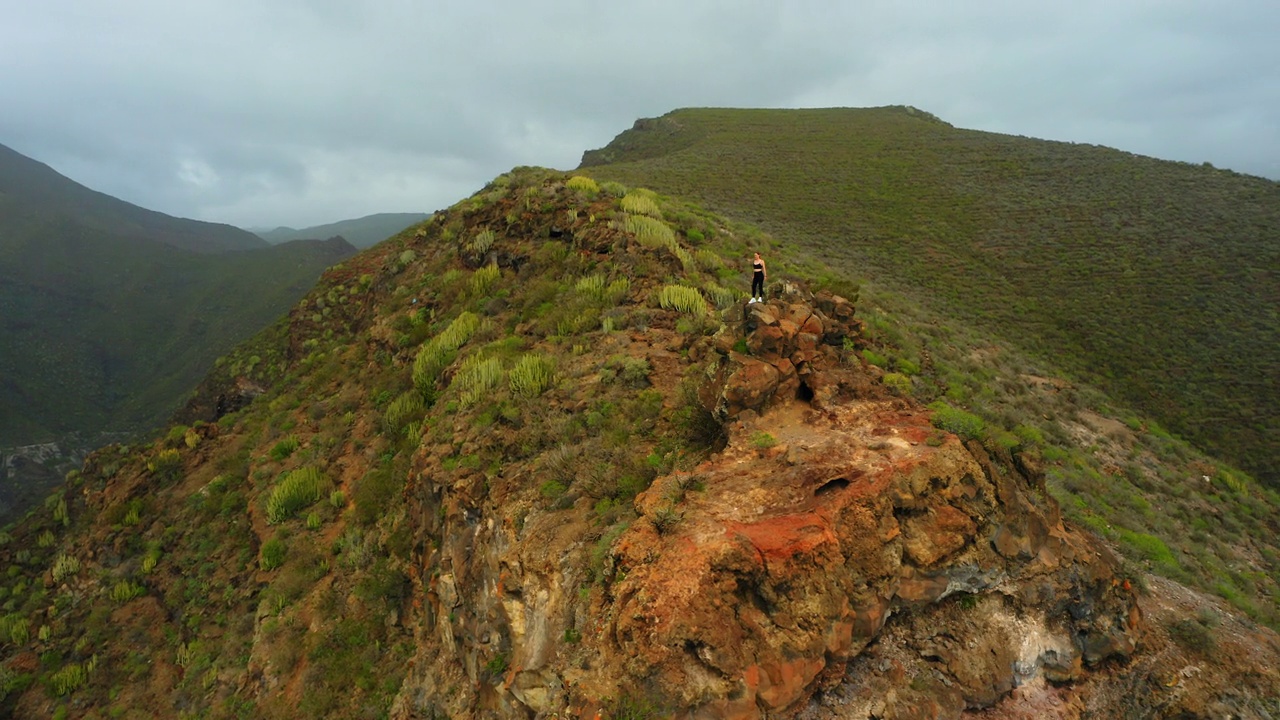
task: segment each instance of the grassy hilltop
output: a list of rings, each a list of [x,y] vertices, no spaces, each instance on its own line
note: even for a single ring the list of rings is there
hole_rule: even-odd
[[[1112,397],[1274,485],[1280,482],[1280,312],[1280,183],[1203,166],[1157,160],[1106,148],[959,129],[912,107],[869,109],[775,110],[689,109],[638,122],[603,149],[586,152],[582,164],[592,175],[699,200],[712,210],[759,225],[787,248],[831,269],[901,294],[945,324],[956,320],[982,328],[999,341],[1105,389]]]

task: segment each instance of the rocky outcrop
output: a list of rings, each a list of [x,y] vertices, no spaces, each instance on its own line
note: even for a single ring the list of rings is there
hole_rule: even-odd
[[[589,676],[595,695],[623,676],[651,678],[636,691],[667,699],[674,709],[698,718],[756,718],[796,712],[814,692],[834,683],[894,615],[911,616],[956,596],[994,597],[972,637],[935,643],[932,650],[956,690],[934,698],[948,712],[989,705],[1013,687],[1041,673],[1059,681],[1078,677],[1088,666],[1132,652],[1137,622],[1133,595],[1118,582],[1114,559],[1098,544],[1063,527],[1054,510],[1032,500],[1029,479],[994,465],[980,448],[935,435],[925,415],[879,401],[847,404],[785,424],[756,424],[784,435],[784,445],[762,454],[741,432],[724,454],[696,471],[707,490],[685,500],[684,520],[674,531],[660,532],[660,516],[680,476],[657,483],[636,501],[647,522],[637,524],[618,542],[610,591],[613,601],[595,622],[602,666]],[[1020,627],[1035,629],[1036,639],[1019,632]]]
[[[877,705],[870,717],[952,717],[967,708],[989,707],[1029,680],[1074,681],[1102,663],[1132,654],[1141,616],[1111,554],[1095,540],[1065,527],[1032,462],[991,456],[983,447],[932,428],[927,411],[887,393],[844,345],[856,345],[859,330],[848,301],[787,290],[771,302],[746,305],[741,319],[690,352],[706,369],[702,399],[729,427],[729,446],[694,469],[661,476],[634,501],[639,518],[618,535],[594,538],[591,527],[507,498],[498,517],[463,509],[484,505],[473,478],[434,488],[421,512],[430,535],[443,540],[422,562],[427,590],[418,692],[448,714],[468,716],[483,708],[502,716],[592,716],[624,702],[644,704],[663,716],[747,719],[817,712],[814,698],[837,689]],[[966,619],[902,650],[928,659],[929,674],[916,684],[941,690],[886,701],[885,688],[911,687],[899,664],[858,665],[872,642],[941,613],[960,614]],[[444,692],[445,685],[490,690]],[[861,685],[844,680],[858,666]]]
[[[840,372],[849,359],[844,347],[846,342],[855,345],[861,336],[861,324],[854,316],[854,305],[843,298],[824,292],[814,296],[789,283],[783,283],[777,298],[766,303],[749,303],[726,310],[724,327],[713,339],[713,346],[719,357],[711,370],[715,379],[705,386],[703,401],[722,419],[727,420],[746,410],[761,412],[772,403],[799,399],[820,409],[831,404],[843,389],[851,390],[849,383],[857,381],[865,388],[866,376]]]

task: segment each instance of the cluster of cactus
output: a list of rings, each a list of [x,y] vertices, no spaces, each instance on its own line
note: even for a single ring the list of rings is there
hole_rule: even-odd
[[[582,277],[575,285],[575,291],[586,298],[593,304],[603,307],[610,307],[615,306],[625,298],[630,289],[630,281],[626,278],[620,278],[607,283],[605,277],[599,273]]]
[[[473,355],[464,361],[452,383],[460,390],[459,402],[464,407],[473,405],[481,399],[491,390],[499,384],[502,378],[502,366],[498,357],[482,357],[478,355]]]
[[[162,474],[175,469],[181,464],[181,457],[177,449],[165,449],[159,451],[155,455],[148,459],[146,464],[149,471],[155,474]]]
[[[53,674],[49,679],[50,687],[56,696],[64,696],[69,694],[84,685],[89,673],[89,668],[76,662],[65,666]],[[96,664],[96,657],[89,662]]]
[[[671,249],[678,244],[673,230],[663,221],[645,215],[627,214],[623,226],[624,230],[634,235],[642,246],[652,249]]]
[[[319,469],[314,467],[307,467],[292,471],[273,489],[267,504],[267,518],[270,523],[277,523],[292,517],[297,511],[309,506],[323,497],[327,484]]]
[[[673,309],[679,312],[695,316],[706,314],[708,307],[705,299],[696,288],[680,285],[665,285],[659,292],[659,304],[666,309]]]
[[[402,394],[390,403],[383,417],[383,422],[388,429],[394,431],[403,428],[410,422],[422,416],[426,408],[426,404],[421,393],[415,390],[411,390]]]
[[[626,194],[620,201],[621,208],[628,213],[659,218],[663,217],[661,211],[656,202],[652,193],[639,189]]]
[[[0,615],[0,640],[8,640],[16,645],[25,644],[29,639],[29,622],[27,618],[16,614]]]
[[[113,601],[122,603],[140,596],[145,592],[144,588],[140,585],[127,580],[121,580],[111,587],[108,594]]]
[[[52,568],[52,576],[54,581],[60,583],[65,579],[78,573],[81,566],[80,562],[75,556],[64,554],[57,557]]]
[[[704,291],[707,297],[716,308],[724,308],[730,306],[738,299],[738,295],[732,290],[720,286],[714,283],[707,283],[704,287]]]
[[[468,245],[468,249],[473,256],[477,258],[482,258],[489,250],[492,246],[495,240],[495,233],[491,230],[485,229],[475,235]]]
[[[569,189],[584,193],[587,196],[593,198],[600,192],[600,188],[594,179],[584,176],[574,176],[566,181],[566,185]]]
[[[443,331],[422,347],[415,360],[412,376],[415,386],[420,390],[425,391],[433,384],[440,371],[452,361],[454,353],[479,329],[481,322],[479,316],[469,312],[463,312]]]
[[[500,276],[500,268],[495,264],[491,264],[475,271],[471,279],[470,283],[473,294],[479,297],[484,297],[497,281]]]
[[[530,398],[540,395],[551,385],[554,377],[554,363],[550,358],[537,354],[532,353],[523,355],[516,361],[509,374],[509,382],[512,392],[519,396]]]

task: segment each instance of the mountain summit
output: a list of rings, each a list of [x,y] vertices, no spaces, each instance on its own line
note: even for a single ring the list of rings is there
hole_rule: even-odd
[[[946,427],[959,416],[921,407],[865,356],[874,346],[853,289],[810,279],[774,254],[767,302],[745,304],[747,257],[770,241],[690,205],[588,178],[526,169],[499,178],[474,196],[331,270],[286,319],[220,361],[174,426],[152,444],[103,448],[31,519],[11,529],[0,551],[10,570],[1,581],[4,703],[20,718],[77,715],[251,717],[949,718],[985,708],[991,717],[1266,714],[1280,693],[1278,637],[1211,600],[1124,563],[1097,537],[1064,521],[1043,480],[1041,447]]]
[[[914,301],[943,322],[978,326],[1024,356],[1059,366],[1213,454],[1280,488],[1280,383],[1274,379],[1280,363],[1280,274],[1280,182],[1199,165],[1158,160],[1110,148],[959,129],[913,107],[788,110],[686,109],[639,121],[604,148],[584,153],[582,164],[592,175],[699,201],[716,212],[757,224],[787,246],[851,278],[858,278]]]

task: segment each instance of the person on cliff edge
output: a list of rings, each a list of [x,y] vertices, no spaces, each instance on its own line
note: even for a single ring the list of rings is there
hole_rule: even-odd
[[[755,252],[753,260],[753,273],[750,304],[751,303],[764,301],[764,287],[767,277],[767,271],[766,266],[759,252]]]

